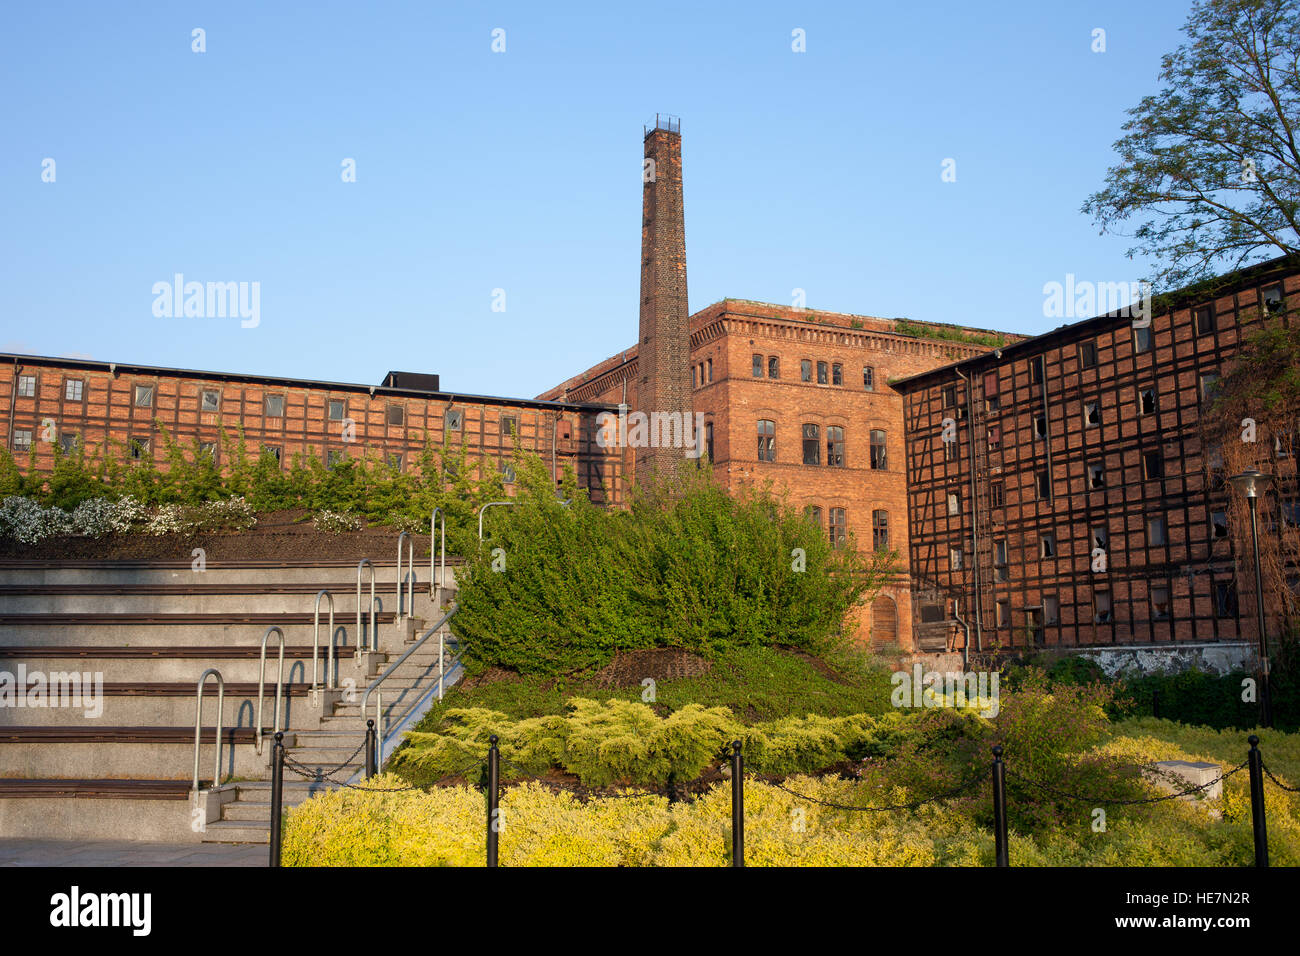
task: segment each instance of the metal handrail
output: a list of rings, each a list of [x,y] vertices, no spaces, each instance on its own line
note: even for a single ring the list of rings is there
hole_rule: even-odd
[[[361,601],[361,588],[362,568],[366,566],[370,567],[370,626],[369,649],[377,651],[377,621],[375,611],[375,570],[372,562],[367,558],[362,558],[358,564],[357,571],[357,609],[356,613],[357,639],[357,647],[358,651],[366,649],[366,644],[363,640]]]
[[[267,641],[274,632],[279,637],[279,660],[276,687],[276,695],[274,715],[274,732],[279,732],[283,729],[281,725],[282,712],[281,705],[283,685],[285,650],[285,638],[282,629],[274,625],[268,628],[262,640],[261,647],[258,689],[258,702],[255,729],[255,752],[260,755],[263,747],[263,726],[262,722]]]
[[[320,603],[322,597],[328,598],[329,614],[327,658],[327,671],[324,685],[326,689],[334,689],[334,638],[335,634],[334,619],[334,601],[330,592],[323,588],[318,593],[315,600],[314,613],[313,654],[312,685],[313,689],[319,687],[318,676],[318,652]]]
[[[217,668],[207,668],[198,680],[196,688],[196,711],[193,774],[193,790],[196,796],[199,790],[199,769],[203,698],[203,691],[207,680],[210,676],[216,678],[218,691],[215,747],[213,787],[219,785],[220,773],[221,739],[223,727],[224,679]]]
[[[511,500],[509,501],[494,501],[488,502],[481,506],[479,510],[479,538],[480,544],[483,540],[483,516],[487,508],[494,506],[509,506],[518,505],[518,501]],[[559,502],[561,506],[567,506],[571,503],[571,499],[564,499]]]
[[[458,606],[454,606],[445,614],[414,643],[378,677],[368,686],[361,702],[360,711],[363,721],[367,713],[368,701],[372,693],[377,693],[377,688],[385,680],[408,658],[423,645],[423,643],[438,632],[440,649],[444,646],[441,632],[444,626],[458,611]],[[378,739],[378,750],[382,753],[383,740],[381,735]],[[376,719],[376,728],[380,722]],[[440,670],[443,665],[440,660]],[[440,689],[441,687],[441,672],[440,674]]]
[[[402,620],[403,603],[402,596],[403,588],[402,565],[402,542],[404,538],[407,543],[407,564],[408,570],[406,612],[406,617],[413,617],[414,585],[415,574],[414,569],[414,548],[412,535],[406,531],[401,531],[397,543],[397,619]]]
[[[512,506],[517,503],[514,501],[491,501],[482,505],[479,510],[479,524],[478,535],[480,543],[483,541],[483,519],[485,511],[490,507],[497,506]]]
[[[437,598],[439,593],[445,586],[446,563],[445,544],[445,527],[446,521],[445,514],[440,507],[434,507],[431,518],[431,552],[430,565],[431,569],[430,586],[430,596],[435,602],[435,611],[437,608]],[[438,528],[438,520],[441,516],[440,565],[435,579],[434,560],[435,554],[434,541]]]

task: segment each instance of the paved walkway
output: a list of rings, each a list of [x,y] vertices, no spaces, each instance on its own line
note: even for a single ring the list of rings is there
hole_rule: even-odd
[[[195,866],[267,866],[269,848],[265,845],[195,844],[174,844],[108,840],[74,841],[29,839],[0,839],[0,868],[29,866],[44,867]]]

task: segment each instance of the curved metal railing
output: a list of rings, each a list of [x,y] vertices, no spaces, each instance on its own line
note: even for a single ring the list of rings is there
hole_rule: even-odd
[[[262,640],[261,647],[258,689],[258,701],[255,728],[255,752],[260,755],[263,747],[263,721],[262,723],[267,641],[274,632],[279,637],[279,662],[277,675],[273,733],[281,731],[283,679],[284,675],[285,643],[284,633],[280,627],[273,625],[268,628]]]
[[[208,678],[215,677],[217,684],[217,714],[213,782],[212,787],[219,785],[220,776],[221,750],[223,723],[224,681],[218,669],[209,667],[200,677],[196,686],[196,710],[193,771],[193,790],[196,796],[199,790],[199,770],[203,699],[203,691]]]
[[[437,598],[439,591],[445,587],[446,562],[445,543],[445,527],[446,521],[445,514],[441,508],[435,507],[432,513],[431,521],[430,596],[435,602],[435,611],[437,607]],[[440,549],[436,550],[440,557],[440,564],[435,577],[435,540],[438,530],[438,521],[441,516],[441,532]]]
[[[482,505],[479,510],[479,526],[478,531],[479,541],[483,542],[483,521],[484,515],[487,509],[494,506],[512,506],[517,503],[514,501],[491,501]]]
[[[403,617],[403,579],[402,544],[404,538],[407,544],[407,558],[408,578],[406,582],[407,594],[405,613],[406,618],[413,616],[414,587],[415,580],[414,563],[414,548],[413,537],[408,531],[401,531],[397,543],[397,561],[396,566],[397,588],[397,618],[399,622]]]
[[[318,677],[320,606],[322,596],[327,598],[329,611],[328,626],[327,667],[324,685],[325,689],[333,689],[335,668],[334,663],[334,640],[335,636],[334,615],[334,601],[331,593],[326,589],[321,589],[316,596],[314,610],[312,685],[313,689],[321,686]]]
[[[438,633],[439,639],[440,655],[439,696],[441,700],[443,674],[445,665],[442,653],[444,645],[443,628],[457,612],[459,606],[454,606],[435,623],[377,678],[367,687],[359,709],[364,723],[368,710],[368,702],[372,694],[379,694],[378,687],[432,636]],[[380,711],[376,710],[376,725],[378,737],[377,753],[382,754],[384,738]]]
[[[361,593],[362,571],[363,567],[370,566],[370,597],[369,614],[370,620],[369,649],[377,651],[377,619],[375,609],[376,604],[375,589],[375,570],[372,562],[367,558],[362,558],[358,564],[357,571],[357,600],[356,621],[357,635],[356,644],[358,652],[367,648],[362,627]]]

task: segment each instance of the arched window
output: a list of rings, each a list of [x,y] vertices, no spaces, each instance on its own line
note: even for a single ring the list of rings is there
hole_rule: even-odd
[[[758,461],[775,462],[775,422],[770,420],[758,420],[757,425],[757,441]]]
[[[814,423],[805,423],[802,427],[802,449],[803,465],[820,465],[820,427]]]
[[[826,430],[827,438],[827,452],[826,465],[833,467],[843,467],[845,463],[844,456],[844,431],[842,427],[836,426],[828,426]]]

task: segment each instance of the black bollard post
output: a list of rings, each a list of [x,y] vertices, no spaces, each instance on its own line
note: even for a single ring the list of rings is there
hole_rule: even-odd
[[[377,763],[377,743],[374,719],[368,719],[367,723],[365,753],[365,778],[369,779],[377,774],[378,770]]]
[[[1251,749],[1248,754],[1248,764],[1251,798],[1251,805],[1256,867],[1269,867],[1263,781],[1263,767],[1262,756],[1258,748],[1259,738],[1253,734],[1247,739]]]
[[[731,769],[732,785],[732,867],[744,867],[744,814],[743,791],[743,759],[741,741],[737,740],[732,743]]]
[[[996,745],[992,749],[994,760],[992,771],[994,815],[996,862],[997,867],[1009,867],[1005,782],[1005,766],[1002,760],[1003,747]]]
[[[488,756],[488,776],[487,786],[488,790],[487,841],[487,853],[486,866],[491,867],[498,867],[499,807],[498,803],[499,781],[499,755],[497,735],[491,735]]]
[[[283,777],[285,753],[283,743],[283,732],[275,732],[272,756],[271,804],[270,831],[270,851],[269,867],[281,867],[281,827],[283,808]]]

